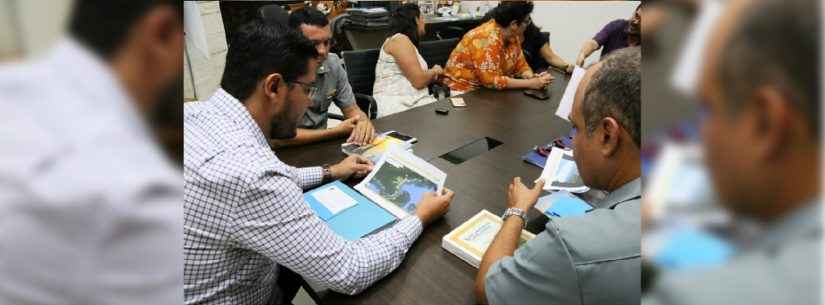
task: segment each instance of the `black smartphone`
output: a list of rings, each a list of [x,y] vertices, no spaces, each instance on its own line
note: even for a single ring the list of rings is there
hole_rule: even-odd
[[[547,90],[545,90],[526,89],[524,92],[525,95],[535,98],[539,100],[545,100],[549,99],[549,97],[546,91]]]
[[[387,134],[387,136],[395,138],[405,142],[407,142],[415,144],[418,140],[416,138],[396,131],[392,131]]]

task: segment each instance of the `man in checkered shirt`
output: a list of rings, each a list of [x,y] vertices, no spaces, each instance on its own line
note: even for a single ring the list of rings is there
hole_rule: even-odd
[[[270,131],[281,138],[294,137],[297,124],[310,101],[309,96],[317,65],[317,53],[312,43],[301,35],[283,27],[265,25],[255,20],[234,33],[227,56],[221,88],[206,101],[186,104],[184,118],[185,149],[184,154],[184,295],[186,304],[274,304],[289,303],[292,297],[275,284],[282,266],[340,293],[357,294],[396,268],[413,242],[422,231],[422,226],[445,213],[453,196],[449,190],[440,195],[429,193],[420,202],[415,214],[400,220],[389,228],[357,241],[347,241],[329,229],[303,200],[303,190],[331,180],[365,176],[373,166],[364,158],[353,156],[329,167],[294,168],[281,162],[269,147],[266,135]]]

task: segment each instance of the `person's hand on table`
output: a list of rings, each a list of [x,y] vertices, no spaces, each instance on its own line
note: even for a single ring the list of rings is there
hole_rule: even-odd
[[[515,177],[509,186],[508,191],[508,197],[507,204],[508,208],[518,208],[525,212],[530,210],[535,205],[540,194],[544,186],[544,180],[542,179],[536,182],[532,189],[527,188],[521,181],[520,177]]]
[[[359,119],[355,124],[355,126],[350,135],[347,141],[349,143],[355,143],[361,145],[372,143],[375,137],[375,130],[371,122],[367,119]]]
[[[542,89],[553,80],[553,77],[549,74],[541,74],[537,76],[537,77],[529,79],[530,82],[529,89],[541,90]]]
[[[351,135],[356,126],[357,121],[358,123],[358,119],[357,117],[353,117],[345,120],[335,127],[334,128],[338,130],[343,134],[349,134]]]
[[[421,220],[422,224],[426,225],[430,223],[447,212],[450,204],[454,196],[454,192],[444,187],[442,194],[438,195],[433,192],[426,192],[418,203],[416,208],[415,215]]]
[[[368,174],[373,168],[373,164],[370,160],[359,155],[351,155],[340,162],[329,167],[330,172],[333,178],[341,180],[345,180],[351,177],[358,178],[362,178]]]
[[[544,72],[542,72],[534,76],[534,78],[541,78],[545,77],[549,79],[548,83],[552,83],[552,82],[555,78],[552,74],[546,71]]]

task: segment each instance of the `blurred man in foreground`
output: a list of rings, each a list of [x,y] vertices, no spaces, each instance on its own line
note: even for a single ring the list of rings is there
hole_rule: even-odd
[[[180,1],[76,0],[68,25],[68,34],[42,60],[6,68],[0,74],[0,304],[182,304],[182,185],[179,171],[170,164],[151,137],[148,121],[171,107],[180,107],[183,43],[182,5]],[[178,91],[177,100],[170,104],[159,103],[160,99]]]
[[[715,187],[725,208],[737,217],[753,219],[763,226],[758,237],[727,264],[707,270],[666,273],[660,277],[644,300],[644,304],[819,304],[821,263],[820,178],[821,155],[820,140],[819,46],[820,24],[818,2],[813,0],[732,1],[719,21],[708,45],[700,82],[700,95],[706,110],[702,131],[706,161]]]

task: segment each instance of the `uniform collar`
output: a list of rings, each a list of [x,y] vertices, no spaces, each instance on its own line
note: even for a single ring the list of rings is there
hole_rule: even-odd
[[[767,225],[760,238],[752,247],[755,249],[779,250],[783,244],[796,239],[813,238],[818,238],[821,234],[821,200],[818,198],[810,201],[806,205]]]
[[[610,193],[602,200],[598,201],[595,205],[596,208],[612,208],[618,204],[641,196],[641,179],[640,177],[626,183],[617,189]]]

